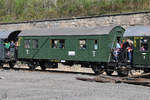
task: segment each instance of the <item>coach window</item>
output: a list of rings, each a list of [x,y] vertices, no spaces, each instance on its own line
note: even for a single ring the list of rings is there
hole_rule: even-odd
[[[33,48],[38,48],[38,40],[33,40]]]
[[[98,48],[98,41],[96,40],[94,40],[94,50],[97,50]]]
[[[51,48],[58,48],[58,40],[51,40],[51,44],[50,42],[51,45]]]
[[[24,48],[30,48],[30,40],[24,40]]]
[[[148,40],[147,39],[143,39],[141,40],[140,41],[140,51],[147,51],[148,49]]]
[[[59,48],[65,48],[65,40],[59,40]]]
[[[79,45],[80,47],[78,48],[83,49],[87,49],[86,40],[79,40]]]
[[[63,39],[59,40],[51,40],[50,45],[51,43],[51,48],[65,48],[65,40],[61,40]]]

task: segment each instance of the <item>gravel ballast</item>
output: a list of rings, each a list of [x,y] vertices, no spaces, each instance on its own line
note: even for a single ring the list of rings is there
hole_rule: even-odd
[[[0,100],[150,100],[150,87],[146,87],[142,86],[125,84],[121,83],[122,84],[105,83],[89,82],[77,80],[76,81],[76,77],[95,77],[95,76],[76,74],[67,73],[48,72],[24,71],[6,70],[0,69],[0,78],[1,76],[0,83]]]

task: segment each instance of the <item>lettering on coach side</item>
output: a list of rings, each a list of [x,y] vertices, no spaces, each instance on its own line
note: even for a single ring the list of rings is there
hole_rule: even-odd
[[[75,56],[75,51],[68,51],[68,55],[71,56]]]

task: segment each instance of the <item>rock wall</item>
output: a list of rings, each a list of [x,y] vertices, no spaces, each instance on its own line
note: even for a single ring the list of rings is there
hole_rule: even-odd
[[[69,20],[71,19],[66,20],[52,21],[53,20],[45,21],[40,21],[36,22],[36,21],[24,23],[8,24],[0,24],[0,29],[11,29],[20,30],[27,29],[38,28],[42,28],[59,27],[87,27],[102,26],[115,25],[120,25],[126,27],[126,26],[135,25],[149,25],[150,23],[150,12],[146,12],[148,13],[134,13],[118,15],[111,15],[101,16],[93,18],[76,18]]]

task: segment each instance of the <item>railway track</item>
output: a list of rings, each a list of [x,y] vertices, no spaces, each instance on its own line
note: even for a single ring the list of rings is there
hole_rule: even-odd
[[[19,71],[23,71],[34,72],[32,71],[41,72],[54,73],[59,73],[72,74],[76,74],[89,75],[93,75],[94,77],[95,74],[91,72],[82,71],[70,70],[65,69],[67,70],[64,69],[60,69],[48,68],[44,71],[43,71],[39,68],[34,69],[36,70],[31,70],[27,67],[22,66],[16,67],[15,67],[12,69],[7,66],[3,66],[5,67],[0,67],[0,69],[9,70]]]
[[[59,74],[57,73],[61,74],[61,73],[65,74],[63,73],[68,74],[78,74],[94,76],[94,78],[89,78],[85,77],[87,78],[81,77],[76,77],[77,80],[88,81],[93,82],[108,83],[116,83],[114,84],[123,83],[136,85],[140,85],[150,87],[150,73],[146,73],[138,75],[133,75],[126,77],[118,77],[117,75],[107,76],[106,74],[102,74],[97,76],[96,77],[94,73],[80,72],[72,71],[64,70],[60,70],[48,68],[47,70],[43,71],[42,70],[38,68],[32,71],[29,68],[21,67],[18,68],[18,67],[11,69],[9,67],[5,66],[2,68],[0,68],[1,69],[7,70],[22,71],[26,71],[31,72],[35,71],[37,72],[41,72],[46,73],[44,72],[50,73],[54,73]]]
[[[118,84],[119,83],[123,83],[137,85],[147,86],[150,87],[150,73],[143,73],[145,74],[137,75],[136,75],[125,77],[112,76],[100,75],[93,78],[87,78],[79,77],[75,78],[78,80],[87,81],[93,82],[94,80],[94,82],[107,83],[114,83]]]

